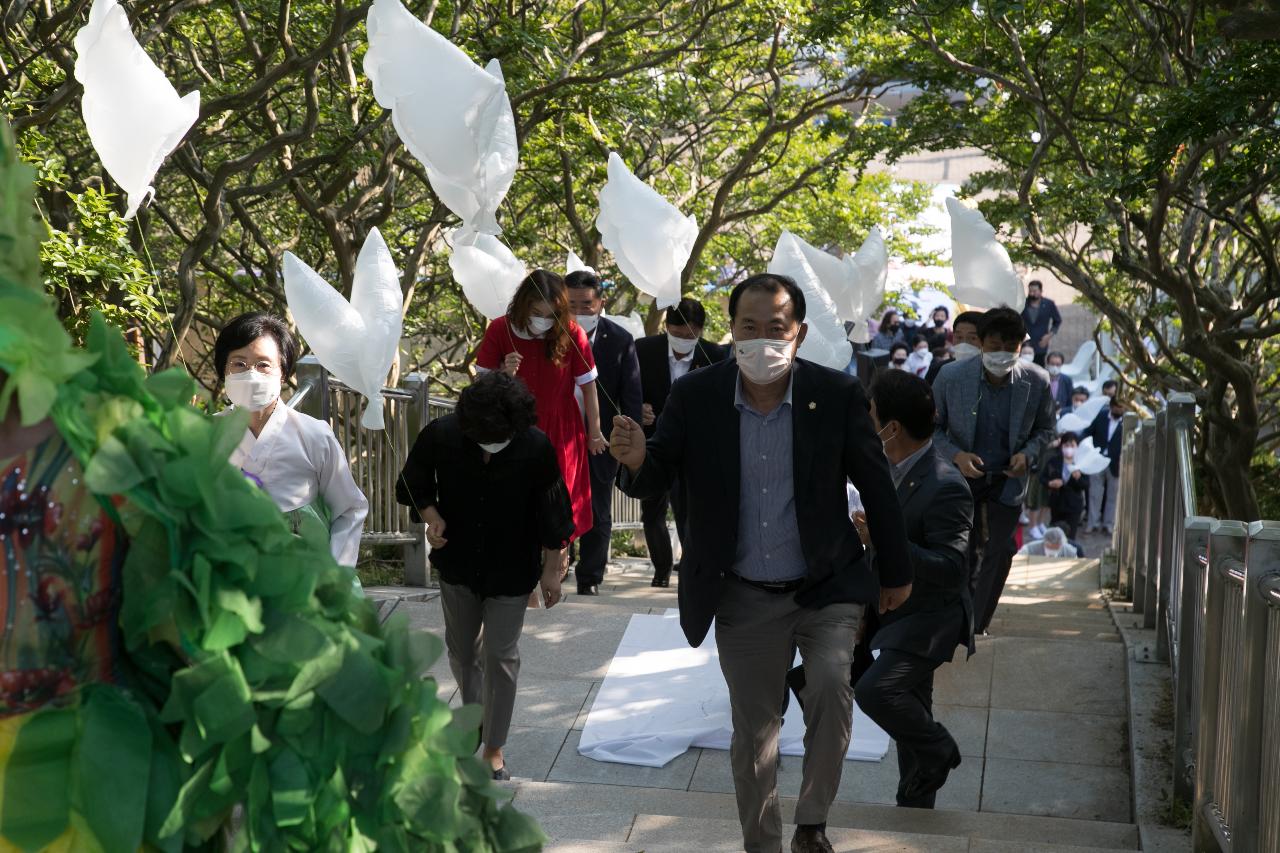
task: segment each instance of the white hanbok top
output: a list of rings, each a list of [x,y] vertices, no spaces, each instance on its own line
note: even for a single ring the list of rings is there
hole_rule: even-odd
[[[230,456],[231,463],[258,478],[279,508],[286,513],[306,507],[321,499],[330,518],[331,554],[340,565],[355,566],[358,559],[362,526],[368,511],[368,500],[356,485],[345,454],[328,424],[292,409],[280,400],[258,436],[246,428],[244,437]]]

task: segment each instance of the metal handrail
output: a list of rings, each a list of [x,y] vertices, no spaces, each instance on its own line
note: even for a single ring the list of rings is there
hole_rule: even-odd
[[[1175,394],[1154,418],[1125,417],[1119,508],[1113,545],[1121,576],[1129,578],[1134,610],[1143,614],[1143,625],[1156,629],[1156,659],[1169,661],[1174,691],[1174,797],[1192,804],[1196,853],[1259,853],[1280,850],[1280,523],[1223,521],[1200,517],[1194,477],[1195,402],[1191,395]]]

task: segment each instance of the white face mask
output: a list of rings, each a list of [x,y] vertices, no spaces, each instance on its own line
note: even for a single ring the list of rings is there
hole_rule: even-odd
[[[759,338],[750,340],[734,342],[736,356],[741,374],[748,380],[756,384],[767,384],[783,376],[791,367],[793,358],[792,341]]]
[[[671,351],[678,355],[686,355],[694,350],[696,343],[696,339],[687,339],[678,337],[668,331],[667,335]]]
[[[1075,446],[1063,446],[1062,451],[1063,455],[1066,460],[1071,460],[1074,458],[1076,450]]]
[[[227,375],[225,382],[226,395],[234,405],[252,412],[262,411],[280,396],[281,384],[281,377],[251,370],[240,373]]]
[[[597,326],[600,319],[598,315],[576,315],[575,320],[580,327],[588,334],[594,331]]]
[[[527,330],[532,335],[539,336],[543,335],[550,331],[555,325],[555,319],[551,317],[542,317],[534,316],[529,318]]]
[[[1061,554],[1061,548],[1053,549],[1046,546],[1044,550],[1044,556],[1052,558],[1058,558]]]
[[[1019,358],[1022,363],[1030,364],[1034,362],[1034,353],[1022,353]]]
[[[984,368],[993,375],[997,377],[1003,377],[1011,373],[1018,360],[1018,356],[1012,353],[1000,351],[1001,352],[983,352],[982,357]]]
[[[977,356],[981,354],[981,349],[973,344],[962,342],[956,343],[953,347],[953,355],[956,360],[965,360]]]
[[[1057,365],[1049,365],[1047,368],[1048,373],[1052,376],[1055,377],[1059,376],[1061,372],[1061,366]]]
[[[511,443],[511,439],[506,440],[501,442],[488,444],[483,443],[479,443],[481,449],[492,455],[500,453],[503,450]]]

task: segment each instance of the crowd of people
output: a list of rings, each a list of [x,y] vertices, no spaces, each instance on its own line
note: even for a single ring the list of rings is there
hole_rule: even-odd
[[[1094,530],[1111,525],[1117,485],[1109,472],[1090,477],[1073,464],[1082,436],[1057,432],[1058,417],[1080,408],[1090,396],[1063,373],[1064,355],[1051,348],[1062,317],[1033,281],[1024,310],[931,311],[929,328],[910,327],[895,308],[884,314],[871,342],[841,373],[796,358],[806,332],[804,294],[786,276],[756,275],[736,286],[727,303],[731,332],[727,346],[707,340],[705,307],[690,297],[665,310],[663,331],[637,340],[603,315],[602,281],[589,270],[565,278],[539,269],[523,281],[506,316],[490,323],[475,359],[479,378],[462,393],[456,412],[429,423],[418,438],[400,476],[396,497],[424,522],[441,581],[449,661],[465,700],[484,706],[483,753],[497,779],[509,777],[503,754],[519,672],[518,640],[527,606],[557,605],[572,561],[578,595],[598,595],[608,562],[614,487],[640,500],[654,587],[663,588],[678,574],[681,625],[691,645],[700,645],[713,625],[732,709],[731,761],[746,851],[778,853],[783,841],[775,778],[782,697],[794,690],[809,732],[793,851],[826,851],[825,819],[838,787],[855,702],[898,743],[900,805],[928,808],[960,759],[958,744],[932,712],[932,674],[961,647],[970,655],[991,625],[1024,525],[1026,553],[1070,557],[1084,552],[1074,540],[1085,518]],[[1113,388],[1087,435],[1118,465],[1121,406]],[[667,518],[672,517],[681,557],[676,561]],[[804,667],[789,667],[798,649]]]

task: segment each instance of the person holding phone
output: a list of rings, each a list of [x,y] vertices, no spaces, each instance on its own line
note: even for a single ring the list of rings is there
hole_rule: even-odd
[[[1049,376],[1042,368],[1018,358],[1027,332],[1022,316],[1009,307],[988,310],[980,325],[982,356],[948,365],[940,371],[933,386],[938,419],[934,439],[936,451],[945,459],[951,460],[968,480],[974,498],[974,532],[970,539],[970,579],[977,632],[986,633],[1003,589],[1016,550],[1014,538],[1030,476],[1055,438],[1056,405],[1049,388]]]
[[[419,434],[397,481],[397,501],[410,507],[413,521],[425,523],[431,561],[440,574],[447,656],[465,704],[482,704],[483,757],[497,780],[510,779],[502,752],[510,727],[520,665],[518,644],[531,592],[540,588],[544,605],[549,609],[562,599],[561,582],[567,570],[567,546],[574,531],[573,506],[548,435],[535,426],[535,400],[522,381],[500,370],[483,375],[461,393],[455,412],[431,421]]]

